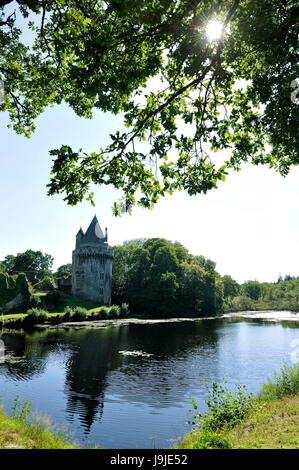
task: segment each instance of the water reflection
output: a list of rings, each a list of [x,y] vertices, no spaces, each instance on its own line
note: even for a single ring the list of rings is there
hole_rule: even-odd
[[[25,334],[11,334],[7,333],[3,335],[6,347],[19,361],[5,364],[1,372],[16,381],[27,381],[44,372],[50,357],[54,355],[65,366],[65,381],[64,392],[66,396],[66,415],[69,422],[74,421],[74,416],[78,415],[85,432],[88,433],[95,419],[99,421],[103,414],[105,399],[105,389],[110,385],[110,394],[119,396],[117,401],[141,403],[154,407],[159,403],[165,406],[172,406],[172,400],[178,400],[188,388],[188,375],[194,375],[194,370],[186,365],[189,356],[200,349],[202,355],[214,353],[217,346],[217,322],[202,322],[166,323],[147,325],[133,325],[100,329],[64,330],[50,330]],[[140,350],[148,354],[144,356],[124,355],[120,351],[135,351]]]
[[[65,392],[67,396],[67,403],[66,408],[68,419],[71,423],[76,412],[80,417],[80,421],[88,435],[91,426],[96,417],[99,421],[103,413],[104,403],[104,392],[107,385],[107,379],[109,371],[121,366],[121,357],[114,352],[118,349],[118,344],[122,343],[122,338],[126,336],[126,329],[116,327],[102,330],[83,330],[83,333],[77,339],[75,348],[73,348],[66,364]]]
[[[184,423],[185,412],[190,395],[204,397],[204,381],[218,380],[224,377],[237,382],[244,377],[244,384],[262,383],[273,366],[277,367],[287,345],[298,332],[293,322],[270,323],[263,320],[251,319],[242,320],[227,318],[193,322],[186,321],[179,323],[137,324],[99,329],[87,329],[45,330],[22,334],[3,333],[2,338],[5,343],[6,354],[13,359],[0,364],[0,395],[13,397],[17,394],[13,384],[22,386],[34,407],[39,398],[42,383],[45,390],[51,382],[53,396],[48,397],[46,413],[68,422],[77,429],[77,437],[89,436],[105,445],[100,429],[119,437],[115,447],[125,447],[124,429],[131,426],[131,439],[143,441],[140,432],[150,432],[150,426],[165,428],[162,432],[169,433],[166,422],[175,423],[177,419]],[[150,415],[156,415],[155,419],[163,419],[163,425],[151,419]],[[106,446],[113,446],[108,439]],[[5,387],[1,389],[1,380]]]

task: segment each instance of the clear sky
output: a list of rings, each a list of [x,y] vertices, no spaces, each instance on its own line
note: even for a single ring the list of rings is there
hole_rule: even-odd
[[[75,242],[75,236],[80,226],[86,230],[95,213],[103,229],[107,226],[110,245],[120,244],[125,240],[138,237],[164,237],[173,241],[178,240],[193,254],[201,254],[214,260],[221,275],[229,274],[239,282],[251,279],[262,281],[276,281],[279,273],[299,275],[299,261],[298,244],[299,222],[298,216],[299,196],[298,188],[299,168],[293,168],[289,176],[285,178],[266,167],[245,167],[241,172],[231,174],[224,183],[206,195],[190,196],[183,192],[161,199],[153,210],[134,208],[132,215],[125,215],[121,218],[114,218],[111,209],[113,202],[121,196],[120,192],[108,187],[95,187],[95,208],[88,201],[71,208],[65,203],[62,196],[47,196],[47,185],[52,162],[49,150],[68,143],[75,150],[81,147],[89,152],[107,144],[109,133],[121,126],[121,119],[111,115],[97,112],[93,120],[78,118],[65,104],[46,111],[37,121],[37,130],[31,139],[16,135],[13,130],[7,128],[7,117],[2,113],[0,130],[1,152],[0,195],[1,207],[0,230],[0,261],[8,254],[15,254],[31,249],[51,254],[55,259],[54,269],[62,264],[71,262],[71,255]]]
[[[298,244],[299,222],[298,214],[299,200],[299,168],[293,168],[285,179],[267,167],[244,166],[241,172],[231,174],[226,181],[206,195],[190,196],[183,192],[161,199],[153,210],[134,208],[132,214],[117,218],[112,215],[112,203],[121,196],[120,192],[108,187],[95,187],[95,208],[87,201],[74,207],[68,206],[63,200],[63,196],[47,196],[46,185],[49,181],[52,162],[48,151],[67,143],[75,150],[95,151],[109,143],[109,134],[122,126],[121,118],[100,112],[96,112],[93,120],[79,118],[65,104],[48,110],[38,118],[36,131],[30,140],[16,134],[13,130],[7,128],[7,116],[2,112],[0,130],[1,151],[0,156],[0,261],[8,254],[16,254],[31,249],[51,254],[55,259],[54,270],[62,264],[71,262],[71,256],[75,243],[75,236],[80,226],[86,230],[95,213],[103,230],[108,226],[108,240],[111,245],[121,244],[125,240],[140,237],[161,237],[180,242],[193,254],[201,254],[214,260],[221,275],[229,274],[240,283],[254,278],[260,281],[276,281],[279,273],[299,276],[299,259]],[[25,32],[23,38],[30,44],[31,32]],[[20,27],[24,26],[21,20]]]

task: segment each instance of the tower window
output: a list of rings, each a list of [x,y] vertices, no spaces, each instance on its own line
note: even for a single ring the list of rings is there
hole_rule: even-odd
[[[103,295],[104,294],[104,290],[105,289],[101,288],[98,290],[100,291],[100,295]]]
[[[104,278],[104,272],[101,272],[100,275],[100,280],[103,280]]]

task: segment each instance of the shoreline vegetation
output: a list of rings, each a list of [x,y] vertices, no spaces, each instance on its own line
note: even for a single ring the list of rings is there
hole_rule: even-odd
[[[189,422],[192,427],[191,431],[179,440],[171,449],[275,449],[282,448],[299,449],[298,431],[299,425],[299,363],[292,366],[284,364],[279,373],[275,373],[272,380],[263,385],[258,395],[248,394],[245,387],[238,386],[236,392],[226,390],[224,385],[214,383],[207,393],[206,403],[210,411],[202,414],[198,411],[195,400],[192,400],[194,414]],[[30,403],[26,400],[22,404],[17,396],[15,400],[11,418],[0,408],[0,449],[70,449],[83,448],[77,442],[72,443],[66,431],[57,431],[49,423],[48,419],[30,415]],[[86,446],[90,448],[101,448],[98,446]]]
[[[216,270],[216,263],[201,255],[192,255],[182,244],[161,238],[126,240],[122,245],[113,247],[114,253],[112,269],[112,285],[111,289],[112,307],[102,306],[86,300],[75,298],[68,294],[71,287],[72,265],[62,265],[55,274],[51,271],[53,259],[50,255],[29,250],[16,256],[8,255],[0,264],[0,327],[11,328],[30,328],[36,323],[53,325],[70,322],[66,315],[72,316],[72,323],[77,322],[133,317],[149,319],[190,317],[195,318],[217,317],[235,312],[262,311],[269,310],[299,312],[299,278],[289,275],[278,277],[277,282],[268,283],[249,280],[239,285],[230,275],[220,275]]]
[[[203,414],[198,412],[196,402],[192,400],[194,414],[189,422],[193,428],[173,446],[177,449],[299,449],[299,362],[293,366],[283,365],[279,373],[275,373],[273,379],[264,384],[257,396],[247,393],[245,387],[238,386],[235,392],[227,391],[224,386],[214,383],[211,388],[207,390],[207,396],[205,400],[209,410]]]
[[[246,311],[233,312],[211,316],[201,317],[161,317],[157,318],[149,315],[131,315],[127,303],[120,306],[114,305],[110,307],[103,306],[89,311],[82,307],[66,307],[64,313],[50,313],[47,311],[34,308],[29,310],[23,314],[15,314],[2,316],[0,320],[0,332],[6,330],[20,330],[27,331],[36,328],[48,329],[59,328],[76,328],[97,327],[101,328],[111,326],[132,323],[174,322],[183,321],[196,321],[228,318],[235,319],[239,318],[251,320],[280,321],[292,321],[299,322],[299,312],[285,311],[276,310]]]
[[[1,315],[0,320],[0,330],[22,330],[27,331],[36,328],[71,328],[102,327],[125,323],[138,323],[174,321],[194,321],[229,318],[236,318],[271,321],[294,321],[299,322],[299,312],[295,312],[290,310],[250,310],[222,313],[217,315],[197,317],[191,317],[161,316],[157,317],[148,315],[131,315],[128,304],[122,304],[121,306],[113,305],[109,307],[103,306],[91,309],[87,309],[79,306],[67,306],[62,313],[56,312],[49,312],[46,310],[35,308],[30,309],[25,313]]]

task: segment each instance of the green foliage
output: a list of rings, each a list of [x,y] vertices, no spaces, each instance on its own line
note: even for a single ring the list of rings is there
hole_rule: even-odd
[[[84,321],[88,319],[88,313],[86,309],[82,307],[76,307],[73,309],[73,313],[71,317],[71,321]]]
[[[112,305],[110,308],[109,315],[112,318],[117,318],[119,317],[121,313],[121,309],[120,307],[116,305]]]
[[[124,206],[128,212],[134,202],[150,208],[162,195],[183,189],[191,195],[208,192],[224,179],[230,167],[238,171],[243,162],[268,165],[285,176],[292,165],[297,164],[297,136],[298,106],[290,100],[292,81],[297,78],[297,2],[276,0],[216,2],[212,0],[197,2],[191,0],[125,1],[96,2],[89,0],[76,0],[48,2],[18,0],[15,15],[2,6],[0,12],[0,40],[1,62],[0,77],[5,83],[5,98],[0,110],[8,113],[15,132],[29,136],[34,130],[34,121],[46,107],[66,101],[79,116],[91,118],[93,109],[123,114],[127,132],[116,130],[107,147],[90,154],[73,151],[67,144],[50,152],[55,158],[48,194],[66,192],[65,199],[72,206],[85,198],[92,201],[90,184],[111,185],[123,191],[125,200],[115,204],[115,213],[119,214]],[[208,21],[216,19],[224,25],[218,41],[209,41],[206,31]],[[22,32],[16,25],[26,24],[35,40],[32,49],[22,42]],[[230,153],[225,162],[218,163],[214,153],[225,149]],[[160,83],[147,87],[149,78],[160,78]]]
[[[203,430],[214,431],[219,431],[225,426],[232,426],[244,419],[245,416],[253,409],[256,401],[254,395],[246,393],[246,388],[239,385],[238,384],[236,392],[229,391],[221,385],[214,382],[211,388],[207,388],[207,397],[204,399],[209,410],[207,413],[203,414],[197,410],[197,406],[194,400],[192,400],[193,408],[197,411],[193,418],[192,424]]]
[[[54,279],[53,276],[49,275],[46,275],[45,277],[35,285],[35,289],[39,291],[54,291],[57,287]]]
[[[51,272],[52,265],[54,260],[52,256],[48,254],[44,254],[40,251],[34,251],[30,249],[22,253],[18,253],[16,256],[12,255],[7,255],[2,264],[6,267],[6,271],[12,274],[15,272],[29,272],[35,274],[41,279],[47,274]]]
[[[215,263],[203,257],[192,256],[179,242],[173,243],[165,239],[159,238],[152,238],[145,241],[142,246],[128,243],[122,246],[114,247],[114,258],[112,268],[112,301],[117,304],[128,303],[132,312],[150,315],[166,317],[178,315],[189,316],[204,316],[216,314],[222,310],[223,296],[223,287],[221,279],[215,269]]]
[[[56,270],[55,277],[68,277],[72,275],[72,264],[70,263],[62,265]]]
[[[49,308],[57,308],[62,305],[63,305],[64,301],[64,298],[61,292],[57,290],[53,290],[53,291],[48,292],[46,296],[44,297],[44,301],[48,309]]]
[[[15,420],[20,422],[26,425],[29,425],[29,422],[28,422],[31,409],[31,405],[28,399],[26,398],[23,404],[21,402],[19,398],[19,395],[17,395],[14,401],[12,412],[12,415]]]
[[[197,449],[229,449],[232,447],[231,446],[228,439],[223,436],[219,433],[215,432],[216,431],[203,430],[199,435],[197,441],[193,446],[192,448]]]
[[[223,292],[225,300],[227,298],[231,298],[235,297],[239,294],[239,290],[240,288],[238,283],[229,275],[225,275],[221,278],[223,285],[224,292],[223,290]]]
[[[199,412],[195,400],[191,399],[193,407],[196,413],[188,423],[193,425],[192,430],[176,444],[176,448],[208,449],[217,448],[271,448],[295,448],[298,442],[298,403],[299,381],[299,364],[292,366],[284,364],[280,372],[274,374],[274,380],[263,385],[257,399],[252,394],[246,395],[245,388],[239,386],[236,393],[228,392],[220,385],[213,383],[212,389],[208,389],[208,394],[206,402],[210,410],[204,414]]]
[[[252,299],[253,300],[258,300],[261,294],[261,287],[258,281],[248,281],[243,284],[242,283],[241,289],[244,295]]]
[[[226,305],[226,310],[229,311],[239,311],[254,310],[254,302],[250,297],[242,295],[238,296],[237,296],[232,299],[231,298],[227,300]]]
[[[48,319],[49,313],[45,310],[40,310],[36,308],[31,308],[33,309],[28,310],[26,315],[23,319],[22,322],[22,326],[26,327],[24,328],[32,327],[37,324],[44,324]]]
[[[100,308],[99,312],[100,318],[104,319],[108,319],[110,314],[110,309],[107,307],[104,306]]]
[[[126,303],[122,303],[120,307],[120,314],[123,318],[124,317],[128,316],[130,312],[129,305]]]
[[[284,280],[281,275],[280,275],[276,283],[260,283],[257,281],[249,281],[239,286],[239,290],[240,294],[235,297],[226,297],[224,300],[224,311],[261,310],[284,310],[299,311],[299,279],[289,275],[286,275]],[[224,277],[221,279],[225,290],[225,282]]]
[[[44,296],[39,295],[35,294],[33,295],[32,296],[30,302],[30,307],[32,308],[36,308],[41,309],[43,305],[44,304],[43,299]]]
[[[11,276],[6,273],[0,273],[0,305],[4,305],[8,302],[14,299],[18,294],[22,294],[24,298],[25,302],[29,302],[31,294],[30,287],[27,280],[26,275],[22,274]]]
[[[268,383],[264,384],[258,396],[259,400],[271,400],[280,399],[286,396],[291,395],[295,395],[299,393],[299,362],[293,366],[289,366],[286,364],[283,365],[279,373],[275,373],[272,381],[268,381]]]

